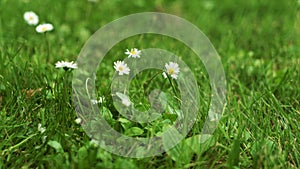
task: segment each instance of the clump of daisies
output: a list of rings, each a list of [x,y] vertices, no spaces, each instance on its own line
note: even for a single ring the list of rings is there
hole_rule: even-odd
[[[74,61],[69,62],[63,61],[59,61],[55,63],[55,68],[62,68],[66,71],[70,69],[77,69],[78,68],[77,63],[72,62]]]
[[[168,78],[168,76],[175,80],[178,78],[180,71],[180,69],[178,63],[174,62],[170,61],[172,62],[165,63],[164,67],[163,71],[164,70],[162,74],[164,78]],[[130,69],[127,64],[123,61],[117,60],[119,61],[114,62],[114,68],[118,73],[118,75],[129,75],[130,71]],[[136,49],[138,48],[133,48],[131,49],[126,49],[126,50],[125,54],[129,57],[127,58],[140,58],[141,52],[141,50]],[[117,92],[116,94],[119,98],[121,101],[121,103],[127,107],[128,107],[133,104],[132,103],[127,95]],[[93,105],[99,103],[97,100],[91,100]],[[171,81],[170,82],[171,84],[175,93],[176,93],[175,89]]]
[[[34,25],[34,26],[38,24],[39,22],[39,18],[37,14],[35,12],[31,11],[28,11],[24,13],[23,17],[26,22],[30,25]],[[42,23],[44,24],[40,24],[35,28],[36,32],[40,33],[44,33],[50,31],[52,31],[54,28],[52,24],[48,23]],[[47,46],[47,61],[49,61],[49,53],[50,49],[49,48],[49,44],[46,37],[46,33],[45,35],[45,39]]]
[[[34,26],[38,24],[39,22],[39,18],[37,14],[35,12],[31,11],[28,11],[24,13],[23,17],[26,22],[30,25],[34,25]],[[44,33],[50,31],[52,31],[54,28],[52,24],[48,23],[42,23],[44,24],[39,24],[36,28],[35,30],[39,33]]]
[[[166,74],[164,71],[163,73],[163,75],[166,79],[166,76],[167,78],[166,73],[171,76],[173,79],[177,79],[178,77],[178,75],[180,71],[179,65],[177,63],[173,62],[170,62],[165,64],[165,68]]]
[[[137,48],[133,48],[129,50],[127,48],[125,54],[128,55],[128,58],[132,57],[133,58],[140,58],[141,52],[141,50],[138,50]]]

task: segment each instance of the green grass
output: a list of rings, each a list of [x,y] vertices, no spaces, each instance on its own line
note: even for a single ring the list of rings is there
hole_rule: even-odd
[[[13,1],[1,0],[0,5],[0,168],[300,168],[300,89],[299,85],[300,75],[300,53],[299,49],[300,25],[300,7],[296,1],[238,1],[228,0],[220,1],[212,0],[200,1],[196,0],[171,2],[162,0],[125,2],[117,0],[100,0],[96,4],[85,0],[71,1],[47,0],[42,1],[18,0]],[[201,145],[195,144],[203,123],[203,119],[199,119],[187,137],[172,150],[157,156],[139,159],[124,158],[110,153],[90,143],[91,139],[86,134],[80,125],[75,123],[76,113],[72,103],[71,94],[72,72],[54,68],[54,64],[60,60],[74,61],[87,39],[98,29],[113,20],[126,15],[145,11],[163,12],[174,14],[186,19],[200,28],[212,42],[221,57],[227,80],[227,106],[218,127],[209,141]],[[98,106],[107,108],[105,116],[114,128],[129,135],[146,136],[150,134],[157,134],[177,117],[166,113],[160,121],[147,125],[121,121],[120,116],[112,104],[108,88],[114,72],[113,61],[125,59],[124,53],[126,48],[137,47],[143,49],[156,47],[170,51],[181,57],[184,62],[191,68],[198,80],[201,104],[200,111],[206,116],[210,98],[209,78],[202,63],[196,61],[192,52],[174,39],[152,35],[130,37],[115,46],[104,59],[97,72],[97,77],[104,80],[96,81],[97,94],[106,96],[106,101]],[[146,109],[149,104],[140,87],[156,72],[145,71],[131,83],[130,96],[139,109]],[[41,22],[51,22],[54,26],[54,30],[44,35],[35,32],[35,27],[27,25],[23,19],[23,12],[32,10],[38,14]],[[170,93],[168,104],[172,105],[169,111],[176,111],[177,100],[172,97],[172,86],[159,76],[147,86],[151,89],[158,88],[165,82],[163,90]],[[38,131],[38,122],[47,128],[43,134]],[[133,127],[138,127],[143,132],[128,130]],[[31,89],[35,91],[34,95],[30,95]]]

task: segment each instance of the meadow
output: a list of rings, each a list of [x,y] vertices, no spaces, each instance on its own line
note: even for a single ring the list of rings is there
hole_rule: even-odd
[[[300,47],[300,2],[295,0],[283,1],[267,1],[201,0],[179,1],[156,0],[150,1],[137,0],[133,1],[107,0],[76,0],[71,1],[47,0],[40,1],[26,0],[0,0],[0,168],[127,168],[296,168],[300,167]],[[159,48],[172,52],[187,64],[197,79],[200,101],[199,114],[202,114],[184,139],[172,149],[158,155],[144,158],[131,158],[119,156],[103,149],[98,145],[98,141],[88,136],[82,126],[83,122],[78,116],[72,97],[73,74],[76,70],[77,57],[86,42],[99,28],[120,17],[141,12],[159,12],[172,14],[185,19],[197,26],[209,39],[221,58],[227,82],[226,107],[216,129],[210,138],[201,145],[198,141],[210,103],[211,93],[208,74],[202,62],[196,60],[196,56],[189,48],[172,38],[156,35],[137,35],[121,41],[110,50],[99,65],[96,76],[96,100],[92,102],[100,108],[101,114],[112,128],[125,135],[132,137],[147,137],[160,134],[170,126],[179,118],[178,110],[180,106],[177,92],[178,88],[174,77],[163,78],[161,71],[145,70],[130,82],[129,97],[136,109],[143,111],[149,109],[150,105],[147,96],[152,89],[160,89],[166,92],[166,103],[168,108],[159,120],[146,124],[139,124],[123,117],[113,103],[110,87],[112,79],[116,71],[124,71],[119,67],[114,69],[114,62],[126,58],[126,49],[136,48],[140,49]],[[24,12],[33,11],[38,15],[39,23],[30,25],[24,19]],[[73,68],[67,68],[57,61],[73,62]],[[46,25],[45,30],[37,25],[49,22],[53,27]],[[130,105],[127,101],[123,105]]]

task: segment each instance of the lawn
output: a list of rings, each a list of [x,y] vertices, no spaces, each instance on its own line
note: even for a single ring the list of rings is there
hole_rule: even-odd
[[[151,168],[299,168],[300,164],[300,47],[300,2],[296,0],[284,1],[267,1],[201,0],[179,1],[156,0],[150,1],[137,0],[130,2],[115,0],[76,0],[71,1],[47,0],[40,1],[26,0],[0,0],[0,168]],[[174,38],[155,34],[136,35],[122,40],[112,47],[102,60],[93,76],[96,83],[86,85],[87,81],[78,81],[77,74],[86,74],[80,67],[82,62],[78,61],[78,68],[60,68],[57,62],[62,61],[77,63],[77,59],[89,38],[100,28],[121,17],[142,12],[159,12],[171,14],[185,19],[196,26],[205,34],[219,54],[226,78],[226,106],[214,132],[207,135],[201,133],[205,120],[209,117],[208,112],[213,96],[210,84],[210,77],[205,65],[189,47]],[[177,142],[172,138],[163,144],[166,151],[145,157],[143,153],[147,153],[154,149],[139,149],[132,159],[129,154],[132,150],[96,139],[106,137],[111,140],[115,139],[110,135],[105,135],[106,130],[93,120],[102,117],[112,129],[133,139],[160,136],[181,120],[192,127],[174,148],[168,145]],[[153,55],[153,62],[160,63],[162,68],[170,66],[169,59],[179,65],[180,70],[177,79],[176,68],[167,70],[167,79],[162,75],[163,70],[149,69],[140,72],[131,80],[127,93],[112,92],[110,86],[123,87],[116,78],[127,77],[126,66],[114,68],[114,62],[125,60],[132,73],[136,67],[153,64],[142,60],[146,58],[142,51],[151,48],[158,48],[173,54],[162,58]],[[37,25],[29,25],[24,19],[24,12],[34,11],[39,16],[39,24],[52,23],[53,29],[43,33],[43,28],[36,30]],[[187,71],[196,78],[196,83],[189,92],[198,98],[190,97],[182,98],[180,78],[188,77]],[[140,123],[126,117],[129,107],[139,110],[132,114],[139,114],[140,120],[145,120],[143,113],[150,109],[155,121]],[[92,86],[96,89],[92,96],[95,100],[86,99],[87,102],[76,102],[78,91],[74,89],[81,85],[84,92]],[[157,102],[147,98],[149,94],[159,94],[156,89],[163,91],[165,95],[159,95],[160,103],[165,109],[160,112],[150,107]],[[197,105],[195,122],[190,124],[186,120],[181,107],[189,109]],[[126,49],[136,48],[142,50],[141,58],[127,58]],[[94,108],[91,120],[84,112],[86,107]],[[98,60],[92,60],[88,65],[97,64]],[[129,141],[126,143],[134,149],[135,145]],[[114,149],[120,150],[122,155],[114,153]],[[203,143],[199,140],[208,137]],[[126,140],[113,140],[118,143]],[[124,24],[124,30],[130,26]],[[110,32],[115,35],[120,32]],[[110,43],[108,41],[96,43]],[[123,76],[118,73],[124,71]]]

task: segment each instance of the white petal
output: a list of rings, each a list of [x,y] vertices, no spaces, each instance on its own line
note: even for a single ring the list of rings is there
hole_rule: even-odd
[[[165,79],[167,78],[167,75],[164,71],[162,74]]]

